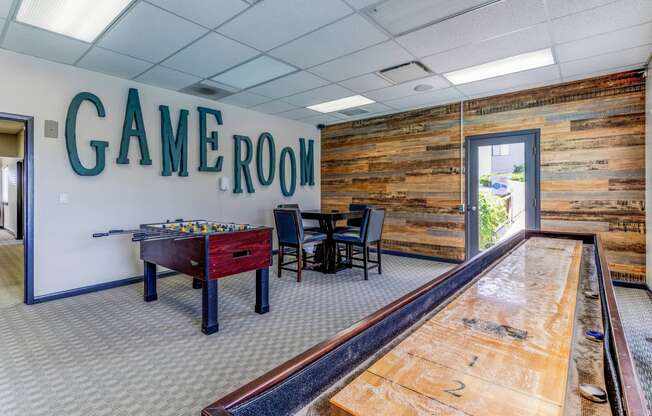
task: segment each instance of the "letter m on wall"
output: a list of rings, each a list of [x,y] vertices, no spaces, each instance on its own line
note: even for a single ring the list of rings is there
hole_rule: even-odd
[[[178,176],[188,176],[187,163],[188,153],[187,149],[188,135],[188,110],[184,109],[180,110],[176,138],[174,136],[170,114],[169,107],[162,104],[159,108],[161,115],[161,129],[162,151],[162,161],[163,163],[162,176],[169,176],[174,172],[178,172]]]
[[[300,165],[301,185],[308,185],[312,186],[315,185],[314,174],[314,140],[308,140],[308,145],[306,149],[306,142],[304,138],[300,138]]]

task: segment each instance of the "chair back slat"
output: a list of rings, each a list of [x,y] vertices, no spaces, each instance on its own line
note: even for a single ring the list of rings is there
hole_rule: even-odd
[[[368,218],[366,222],[365,227],[364,234],[361,234],[366,242],[369,243],[380,241],[382,237],[382,232],[384,223],[385,213],[385,209],[369,209]]]
[[[274,215],[277,235],[279,243],[284,244],[290,244],[297,245],[303,241],[304,231],[300,211],[295,208],[285,208],[281,209],[274,209]]]
[[[347,226],[350,227],[361,227],[362,222],[362,218],[349,218],[351,219],[347,219]],[[350,204],[349,207],[349,211],[364,211],[369,206],[366,204]]]

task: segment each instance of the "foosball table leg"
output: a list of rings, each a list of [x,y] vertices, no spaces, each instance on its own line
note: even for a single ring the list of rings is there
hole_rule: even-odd
[[[201,289],[202,287],[202,282],[200,279],[194,278],[193,279],[192,284],[192,288],[195,289]]]
[[[149,302],[157,300],[156,275],[156,264],[148,262],[144,262],[144,301]]]
[[[207,335],[217,332],[219,328],[218,321],[218,281],[213,279],[207,279],[202,282],[202,332]]]
[[[256,270],[256,298],[255,311],[260,314],[263,314],[269,312],[269,268],[264,268]]]

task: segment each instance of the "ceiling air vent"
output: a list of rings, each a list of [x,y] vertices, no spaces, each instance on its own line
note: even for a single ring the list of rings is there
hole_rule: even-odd
[[[431,71],[426,68],[421,62],[413,61],[384,69],[377,72],[384,78],[393,83],[397,84],[421,78],[432,75]]]
[[[184,88],[180,92],[214,100],[218,100],[229,96],[234,94],[237,90],[229,90],[225,88],[220,88],[200,82]]]
[[[347,109],[339,111],[337,112],[348,117],[356,116],[365,114],[369,113],[369,111],[359,108],[350,108],[352,109]]]

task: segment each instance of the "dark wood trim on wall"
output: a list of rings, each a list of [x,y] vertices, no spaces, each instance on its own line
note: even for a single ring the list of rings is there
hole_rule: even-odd
[[[465,193],[461,137],[531,129],[540,129],[540,197],[541,229],[564,232],[593,232],[601,236],[613,280],[645,282],[645,80],[642,69],[464,102],[463,133],[461,129],[461,106],[457,103],[327,126],[321,132],[322,208],[343,210],[351,203],[365,203],[385,208],[387,213],[383,245],[387,249],[461,261],[465,256],[465,217],[458,209]]]

